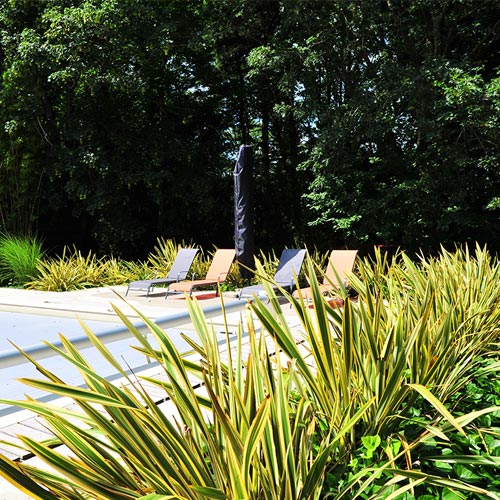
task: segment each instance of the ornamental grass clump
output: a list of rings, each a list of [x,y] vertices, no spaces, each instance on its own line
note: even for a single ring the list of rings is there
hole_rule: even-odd
[[[462,419],[453,416],[448,405],[452,396],[473,378],[482,355],[497,345],[500,328],[498,262],[488,256],[487,252],[478,248],[474,257],[465,250],[459,250],[454,254],[443,251],[440,257],[416,264],[403,254],[389,262],[386,257],[378,252],[374,262],[366,260],[358,266],[358,276],[351,274],[348,282],[360,293],[354,301],[342,286],[337,292],[344,301],[342,309],[320,293],[314,263],[309,259],[307,265],[313,296],[311,305],[299,297],[287,296],[301,321],[301,341],[309,350],[308,356],[301,355],[296,331],[291,329],[278,301],[271,298],[271,310],[257,300],[253,305],[257,317],[285,354],[295,361],[296,386],[302,396],[310,399],[318,411],[324,412],[327,432],[334,433],[361,407],[368,406],[361,420],[341,442],[347,466],[363,441],[376,436],[383,442],[394,441],[404,451],[407,466],[411,471],[412,450],[427,439],[425,427],[443,438],[443,427],[465,435]],[[418,428],[423,432],[410,445],[399,433],[410,422],[413,436]],[[424,420],[412,422],[423,402],[432,410]],[[500,367],[498,360],[488,366],[487,371],[494,374]],[[267,292],[273,297],[269,286]]]
[[[141,263],[128,262],[113,258],[98,258],[96,254],[89,252],[86,256],[76,249],[70,252],[65,247],[62,256],[44,259],[38,262],[36,279],[28,282],[24,285],[30,289],[49,291],[68,291],[96,287],[125,284],[145,274],[145,265]]]
[[[475,364],[482,354],[489,351],[498,344],[500,329],[500,262],[485,250],[477,246],[472,255],[467,247],[450,252],[443,249],[439,256],[431,258],[421,258],[417,264],[402,252],[398,264],[393,264],[385,275],[379,288],[380,298],[384,301],[392,325],[403,319],[419,332],[415,337],[407,336],[412,342],[408,355],[409,378],[432,389],[440,399],[447,401],[468,379],[465,374],[473,375]],[[359,286],[361,303],[365,303],[373,293],[367,294],[361,283],[371,281],[373,265],[365,261],[360,267],[361,280],[353,276],[353,286]]]
[[[21,287],[36,277],[38,273],[37,267],[44,254],[41,242],[35,237],[25,237],[6,234],[0,236],[0,285],[4,285],[17,287]]]
[[[191,247],[191,244],[187,245],[183,240],[179,243],[172,239],[157,238],[157,243],[152,252],[148,255],[147,264],[152,274],[145,279],[149,279],[159,276],[166,276],[170,270],[179,250],[186,247]],[[198,255],[198,261],[200,260]]]

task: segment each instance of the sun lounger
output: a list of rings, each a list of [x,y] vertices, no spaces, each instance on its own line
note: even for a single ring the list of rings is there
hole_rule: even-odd
[[[280,257],[277,270],[273,278],[273,283],[270,283],[274,290],[282,288],[292,293],[295,288],[295,277],[299,275],[301,270],[306,253],[306,249],[284,249]],[[242,288],[238,298],[257,296],[267,297],[263,283]]]
[[[339,288],[341,284],[347,287],[347,274],[352,271],[358,250],[333,250],[330,255],[328,264],[322,284],[319,285],[321,293],[324,295],[334,291]],[[311,286],[294,291],[294,296],[298,298],[300,292],[300,296],[305,300],[308,300],[312,298],[312,291]]]
[[[134,281],[129,284],[125,295],[127,295],[130,290],[146,290],[147,298],[156,286],[167,285],[184,280],[187,276],[198,249],[188,248],[184,248],[179,250],[170,270],[168,274],[165,278],[155,278],[151,279]]]
[[[228,275],[236,253],[234,249],[218,249],[215,253],[210,266],[204,279],[190,280],[180,282],[172,284],[168,287],[166,297],[167,298],[169,294],[176,293],[187,293],[191,296],[194,289],[199,289],[214,286],[217,296],[219,285],[225,281]]]

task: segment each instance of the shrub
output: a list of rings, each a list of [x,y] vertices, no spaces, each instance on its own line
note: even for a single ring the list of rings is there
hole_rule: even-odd
[[[416,380],[412,377],[433,371],[427,364],[434,345],[425,343],[432,337],[425,332],[428,325],[443,332],[437,324],[422,322],[432,316],[429,312],[413,326],[412,303],[397,315],[378,289],[367,289],[356,304],[347,298],[344,310],[332,307],[320,294],[317,280],[312,276],[314,310],[301,300],[291,301],[302,323],[302,331],[292,330],[275,294],[269,286],[270,307],[257,300],[249,305],[245,321],[236,334],[236,349],[224,358],[219,334],[207,323],[196,300],[187,302],[199,341],[187,339],[195,355],[189,359],[180,356],[167,333],[143,316],[154,340],[148,340],[120,311],[116,311],[139,344],[139,349],[162,367],[165,376],[144,378],[162,390],[174,406],[176,418],[173,422],[153,402],[138,378],[129,376],[103,344],[87,329],[95,348],[130,384],[121,388],[98,375],[69,340],[63,339],[64,350],[53,349],[80,371],[85,386],[72,387],[30,358],[46,380],[25,379],[27,384],[61,396],[70,396],[80,409],[63,411],[49,404],[31,400],[14,403],[39,414],[59,440],[69,448],[69,457],[50,447],[55,443],[40,443],[20,436],[26,447],[54,468],[57,474],[0,457],[0,474],[43,499],[117,498],[191,498],[318,499],[323,493],[332,498],[411,498],[425,485],[434,488],[448,488],[497,498],[494,494],[467,482],[467,476],[449,477],[448,471],[430,475],[416,465],[416,451],[459,434],[465,438],[468,425],[499,408],[485,408],[455,417],[432,392],[440,388],[432,377]],[[486,452],[482,455],[434,455],[452,466],[477,465],[488,468],[498,462]],[[456,385],[462,388],[469,371],[460,370],[454,374],[464,377]],[[413,411],[423,401],[426,412],[417,416]],[[249,355],[244,356],[243,339],[248,337]],[[417,342],[422,349],[421,359],[413,349]],[[254,314],[258,317],[263,330],[256,330]],[[487,365],[485,374],[499,366]],[[455,367],[445,363],[444,368],[453,372]],[[485,344],[480,331],[478,345]],[[308,266],[314,275],[314,266],[309,260]],[[326,476],[328,491],[322,491]],[[427,293],[420,301],[431,300]]]
[[[193,499],[220,498],[317,499],[322,489],[325,467],[342,436],[349,431],[363,413],[363,408],[331,438],[319,442],[316,431],[321,422],[307,399],[294,397],[290,367],[275,356],[271,359],[262,337],[251,331],[250,354],[244,360],[239,349],[234,360],[224,362],[214,330],[208,326],[197,303],[189,301],[188,306],[201,343],[191,345],[202,359],[201,366],[181,357],[167,334],[155,324],[143,316],[155,340],[154,346],[117,310],[146,355],[156,360],[165,371],[165,378],[146,379],[162,389],[176,408],[176,422],[169,420],[150,398],[139,382],[129,379],[134,389],[119,388],[97,374],[72,344],[64,338],[65,359],[79,369],[87,388],[69,387],[55,375],[38,365],[48,381],[24,380],[29,384],[59,395],[70,395],[79,407],[78,411],[61,411],[46,403],[30,401],[16,403],[39,414],[60,441],[70,449],[70,458],[47,445],[21,436],[26,447],[58,471],[58,475],[40,470],[23,463],[15,464],[0,455],[0,474],[41,498],[147,498],[147,493]],[[126,372],[89,330],[88,335],[106,360],[126,378]],[[205,389],[202,393],[193,388],[193,378],[198,378]]]
[[[271,311],[257,300],[252,306],[260,322],[288,357],[295,360],[296,387],[301,389],[301,396],[309,398],[320,412],[324,412],[327,425],[325,432],[335,433],[357,410],[371,402],[359,425],[343,441],[346,462],[332,473],[343,478],[340,483],[345,489],[349,476],[358,486],[366,479],[361,471],[351,476],[345,471],[363,441],[376,436],[387,445],[381,449],[389,463],[396,455],[387,444],[391,439],[405,452],[408,465],[413,462],[411,452],[425,437],[424,427],[431,423],[441,430],[443,419],[461,434],[465,433],[460,420],[452,416],[448,408],[453,396],[476,376],[477,365],[483,353],[497,344],[500,330],[500,300],[499,263],[478,247],[473,257],[465,249],[454,253],[443,252],[437,259],[423,260],[417,265],[402,253],[390,262],[379,252],[374,262],[366,261],[359,266],[360,277],[351,275],[349,280],[360,294],[354,301],[342,290],[345,307],[339,308],[320,294],[312,260],[308,258],[307,267],[313,291],[313,314],[300,298],[288,297],[301,321],[301,336],[290,328],[277,300],[271,300]],[[408,420],[413,427],[414,442],[409,445],[397,434]],[[431,409],[429,419],[414,419],[415,409],[424,400]],[[302,341],[309,348],[309,357],[302,356],[298,341]],[[500,368],[497,362],[489,368],[490,373]]]
[[[68,254],[66,247],[61,257],[51,258],[42,260],[38,263],[37,270],[38,275],[36,279],[26,283],[26,288],[50,291],[67,291],[93,287],[123,284],[135,279],[137,275],[143,274],[144,264],[136,264],[117,260],[113,258],[99,258],[91,252],[85,257],[75,248],[72,253]]]
[[[41,242],[35,237],[21,237],[5,234],[0,237],[0,283],[6,285],[20,287],[36,277],[38,273],[37,266],[44,253]]]

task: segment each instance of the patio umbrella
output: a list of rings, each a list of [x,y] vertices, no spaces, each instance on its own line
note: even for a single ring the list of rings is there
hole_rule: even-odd
[[[245,268],[254,269],[254,245],[253,222],[252,186],[253,182],[253,145],[241,145],[239,151],[233,174],[234,178],[234,206],[235,224],[234,222],[236,258],[240,265],[240,273],[244,279],[248,279],[252,276],[252,272]]]

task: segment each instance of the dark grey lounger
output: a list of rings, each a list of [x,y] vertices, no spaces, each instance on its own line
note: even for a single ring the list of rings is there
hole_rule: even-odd
[[[134,281],[129,284],[125,295],[127,295],[130,290],[147,290],[146,297],[153,290],[155,286],[162,285],[166,285],[186,279],[190,268],[198,250],[199,249],[184,248],[179,250],[177,255],[168,274],[165,278],[156,278],[145,280]]]
[[[276,284],[277,285],[272,287],[276,290],[278,286],[292,293],[295,288],[295,277],[300,274],[302,266],[306,253],[306,249],[284,249],[279,260],[278,267],[273,279]],[[261,284],[243,287],[238,298],[265,295],[265,287]]]

